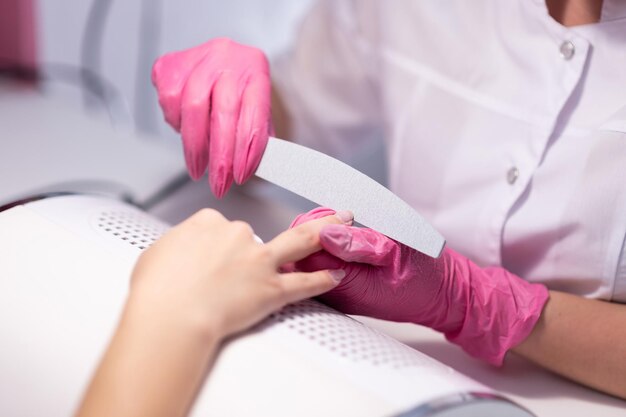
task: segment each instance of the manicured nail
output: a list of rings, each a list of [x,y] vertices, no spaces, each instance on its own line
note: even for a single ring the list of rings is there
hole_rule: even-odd
[[[345,210],[341,210],[343,211],[337,211],[335,215],[345,224],[351,224],[354,218],[354,216],[352,212]]]
[[[337,269],[339,270],[330,270],[329,273],[333,281],[338,284],[339,283],[340,283],[345,276],[346,274],[344,270]]]

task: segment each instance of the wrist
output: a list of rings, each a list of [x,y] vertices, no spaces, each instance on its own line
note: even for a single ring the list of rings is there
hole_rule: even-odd
[[[164,297],[155,297],[152,293],[139,291],[133,286],[124,309],[122,317],[90,389],[100,393],[103,404],[93,409],[101,409],[113,410],[112,415],[128,414],[139,415],[184,415],[183,410],[188,410],[220,343],[219,333],[212,328],[206,326],[206,322],[193,320],[186,314],[176,314],[175,309],[164,308],[173,304],[169,298],[165,303]]]
[[[443,332],[449,341],[461,346],[469,354],[497,366],[501,365],[508,350],[523,342],[533,330],[549,297],[548,289],[542,284],[531,283],[500,267],[481,268],[461,255],[451,252],[457,274],[450,276],[461,295],[454,297],[464,300],[461,325],[455,330]]]
[[[134,328],[144,333],[157,333],[165,337],[174,337],[198,343],[209,349],[214,346],[220,344],[225,337],[219,314],[207,314],[207,308],[197,308],[194,304],[178,299],[170,294],[160,294],[152,288],[138,288],[137,286],[130,291],[124,312],[123,319],[133,324]]]

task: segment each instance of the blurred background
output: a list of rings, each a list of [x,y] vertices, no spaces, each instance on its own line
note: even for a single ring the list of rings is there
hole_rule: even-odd
[[[228,217],[249,221],[261,237],[266,239],[285,229],[293,216],[314,206],[308,201],[263,181],[252,181],[242,187],[234,186],[224,200],[213,199],[205,179],[192,184],[185,171],[179,136],[164,122],[150,77],[152,64],[158,56],[170,51],[189,48],[216,37],[226,37],[261,48],[272,60],[292,45],[301,20],[314,0],[0,0],[0,206],[35,195],[63,192],[82,192],[104,194],[129,201],[172,224],[180,221],[201,207],[215,207]],[[355,150],[347,162],[384,184],[386,176],[383,145],[381,141],[373,147]]]
[[[168,51],[188,48],[215,37],[224,36],[262,49],[272,58],[287,48],[300,18],[311,4],[310,0],[274,0],[270,2],[249,0],[53,0],[0,0],[0,62],[5,68],[10,61],[30,65],[35,64],[45,81],[43,87],[46,92],[67,100],[80,101],[91,110],[107,112],[115,125],[171,137],[176,136],[162,121],[155,94],[150,82],[150,70],[153,62],[160,55]],[[87,86],[81,81],[81,74],[88,74]]]

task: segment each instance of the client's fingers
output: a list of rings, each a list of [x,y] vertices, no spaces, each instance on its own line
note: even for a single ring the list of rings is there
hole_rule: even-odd
[[[276,266],[279,267],[285,264],[299,260],[321,249],[319,234],[323,227],[333,224],[344,224],[351,221],[352,215],[350,212],[339,212],[337,214],[310,221],[288,230],[282,233],[265,245],[271,253]]]
[[[282,282],[282,290],[283,302],[287,304],[316,296],[329,291],[335,287],[345,275],[344,270],[331,270],[333,271],[324,270],[310,273],[298,272],[283,274],[280,275]]]

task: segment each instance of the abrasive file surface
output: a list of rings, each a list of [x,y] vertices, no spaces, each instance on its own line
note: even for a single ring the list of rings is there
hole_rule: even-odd
[[[342,162],[322,153],[300,145],[274,138],[270,138],[256,175],[318,204],[336,210],[349,210],[353,212],[356,221],[432,257],[438,257],[445,244],[444,238],[415,210],[385,187],[359,171]]]

